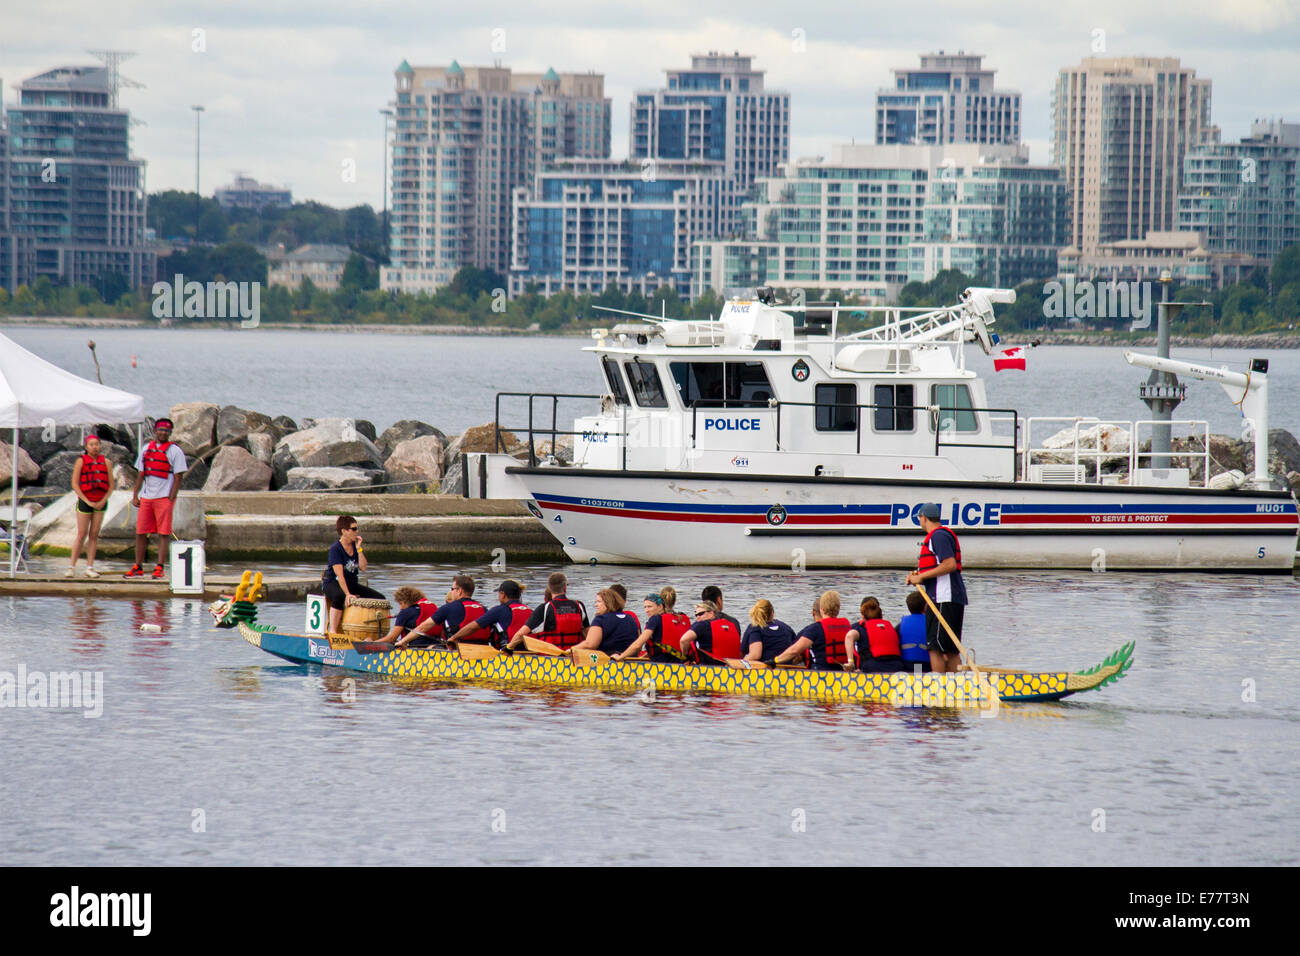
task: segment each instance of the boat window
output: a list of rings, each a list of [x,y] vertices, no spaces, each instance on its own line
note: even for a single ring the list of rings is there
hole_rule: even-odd
[[[874,385],[874,430],[879,431],[914,431],[914,386],[910,384],[904,385]]]
[[[649,408],[666,408],[668,404],[663,390],[659,373],[654,363],[638,359],[624,363],[632,392],[638,406]]]
[[[671,362],[670,370],[683,403],[687,407],[767,407],[774,393],[762,362]]]
[[[856,431],[858,426],[857,387],[853,384],[818,384],[815,389],[816,429],[820,431]]]
[[[611,357],[606,357],[601,360],[604,372],[611,391],[618,405],[630,405],[627,392],[616,362]]]
[[[939,431],[955,430],[961,432],[971,432],[978,431],[979,425],[972,404],[968,386],[962,385],[933,385],[931,392],[931,403],[939,407]]]

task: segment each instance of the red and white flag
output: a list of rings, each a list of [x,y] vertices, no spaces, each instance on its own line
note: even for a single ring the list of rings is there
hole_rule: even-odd
[[[1026,364],[1025,351],[1023,347],[1013,347],[1002,350],[994,356],[994,371],[1001,371],[1015,369],[1026,371]]]

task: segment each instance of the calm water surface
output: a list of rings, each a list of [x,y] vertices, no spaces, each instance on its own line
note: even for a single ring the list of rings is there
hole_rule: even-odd
[[[494,419],[494,396],[502,391],[599,392],[604,387],[593,355],[580,351],[592,341],[579,337],[515,337],[251,330],[110,329],[102,330],[0,327],[1,332],[50,361],[92,380],[96,375],[86,341],[94,337],[105,383],[143,395],[149,414],[156,415],[182,401],[211,401],[294,418],[350,417],[370,420],[381,430],[399,419],[415,417],[452,434]],[[1120,348],[1042,347],[1029,352],[1029,371],[993,373],[991,359],[972,346],[967,351],[968,366],[986,377],[990,407],[1017,408],[1023,416],[1087,416],[1125,421],[1150,418],[1136,392],[1149,373],[1124,364]],[[1173,349],[1176,358],[1244,371],[1251,356],[1270,358],[1270,424],[1300,435],[1300,350]],[[1239,435],[1242,417],[1218,385],[1193,381],[1177,417],[1208,420],[1213,432]],[[594,410],[573,405],[562,408],[564,419]],[[504,424],[526,423],[526,411],[509,414]],[[1035,440],[1050,432],[1035,430]]]
[[[1286,864],[1299,863],[1300,668],[1294,655],[1298,585],[1291,577],[1020,574],[972,574],[967,636],[985,664],[1083,668],[1130,638],[1138,641],[1135,667],[1120,683],[1055,704],[1003,706],[994,718],[966,712],[662,694],[652,703],[630,694],[408,683],[285,663],[212,626],[200,602],[11,598],[0,604],[0,671],[103,671],[105,703],[97,720],[72,710],[0,709],[0,734],[9,767],[0,779],[0,816],[7,864],[788,863]],[[780,616],[799,627],[814,593],[835,585],[852,601],[873,592],[896,618],[905,591],[895,572],[790,574],[701,568],[619,570],[575,567],[571,592],[587,598],[614,573],[637,595],[671,581],[688,601],[705,583],[723,584],[729,611],[739,615],[759,595],[772,598]],[[455,568],[388,565],[372,576],[382,590],[413,582],[440,596]],[[291,631],[303,625],[300,605],[266,605],[260,619]],[[511,568],[537,600],[549,568]],[[162,625],[161,634],[140,633],[142,622]]]

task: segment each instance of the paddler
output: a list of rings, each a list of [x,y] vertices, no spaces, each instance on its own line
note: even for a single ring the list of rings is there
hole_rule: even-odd
[[[758,599],[749,612],[750,625],[746,630],[742,638],[742,656],[748,661],[772,661],[795,642],[796,635],[790,626],[776,619],[774,607],[768,599]]]
[[[437,604],[427,600],[423,592],[414,587],[400,587],[393,593],[400,610],[392,619],[392,625],[388,633],[376,643],[391,643],[404,636],[421,623],[431,617],[437,611]]]
[[[690,626],[690,620],[683,614],[674,612],[676,590],[670,586],[665,586],[659,593],[647,593],[642,601],[646,617],[645,626],[631,646],[616,658],[621,660],[637,656],[645,645],[649,644],[651,648],[651,658],[661,660],[678,660],[680,652],[680,639]]]
[[[926,536],[922,545],[917,570],[910,573],[906,580],[909,585],[922,584],[953,633],[960,639],[965,608],[968,601],[961,570],[961,554],[959,542],[954,532],[940,523],[941,509],[937,503],[926,503],[920,510],[920,525]],[[926,606],[927,642],[932,670],[936,672],[956,672],[960,662],[960,653],[931,609]]]
[[[901,642],[898,632],[890,622],[883,619],[883,613],[877,598],[868,595],[860,604],[861,617],[848,632],[845,639],[845,650],[850,653],[855,668],[863,672],[886,673],[905,671],[909,669],[901,655]]]
[[[454,575],[452,585],[447,595],[447,600],[432,616],[396,642],[396,646],[426,646],[433,643],[434,639],[459,631],[463,625],[482,616],[486,610],[483,605],[473,599],[475,581],[469,574]]]
[[[521,602],[523,587],[516,580],[505,580],[498,589],[498,603],[475,620],[470,620],[448,638],[448,642],[460,641],[477,642],[486,642],[499,649],[505,646],[518,630],[523,627],[531,613],[531,609]]]
[[[713,585],[703,588],[701,595],[701,601],[710,601],[716,605],[718,618],[728,621],[732,624],[738,635],[744,630],[737,619],[725,613],[722,591],[719,587]]]
[[[548,580],[549,597],[533,611],[525,625],[517,631],[509,644],[510,648],[523,647],[525,637],[530,636],[545,640],[562,648],[570,648],[581,642],[589,625],[587,612],[582,602],[566,597],[567,578],[563,572],[558,571],[551,574]]]
[[[840,670],[848,660],[844,644],[849,628],[849,620],[838,616],[842,599],[836,590],[827,590],[815,601],[813,607],[814,622],[800,631],[794,643],[775,657],[776,664],[796,662],[802,659],[813,669]]]
[[[740,653],[740,632],[731,619],[722,616],[716,603],[709,600],[702,600],[695,605],[695,620],[690,630],[683,634],[680,641],[681,650],[685,658],[696,663],[715,663],[721,659],[738,657]]]
[[[612,657],[623,654],[637,639],[638,629],[634,616],[624,611],[622,596],[611,587],[598,592],[595,602],[596,617],[592,621],[582,642],[575,647],[575,651],[586,649],[599,650]]]

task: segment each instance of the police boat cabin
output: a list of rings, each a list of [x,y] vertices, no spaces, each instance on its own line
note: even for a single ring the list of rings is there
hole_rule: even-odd
[[[681,321],[629,313],[625,322],[592,333],[606,395],[507,393],[498,396],[497,429],[527,436],[529,462],[501,455],[472,456],[465,470],[467,495],[524,500],[576,562],[767,565],[904,567],[913,560],[921,505],[939,501],[945,523],[961,533],[968,566],[1090,568],[1101,552],[1111,568],[1291,570],[1297,535],[1296,503],[1289,493],[1271,490],[1259,471],[1250,487],[1209,488],[1209,454],[1202,454],[1202,486],[1191,487],[1188,468],[1157,468],[1136,450],[1153,423],[1121,423],[1131,432],[1123,478],[1102,469],[1115,455],[1080,438],[1097,418],[1024,419],[1013,409],[989,408],[983,381],[966,363],[968,342],[992,354],[994,304],[1014,302],[1013,290],[968,288],[956,306],[926,311],[810,304],[800,310],[776,307],[771,290],[728,302],[714,321]],[[537,457],[539,443],[572,434],[573,465]],[[576,418],[571,433],[557,417],[562,402],[599,399],[599,411]],[[1064,454],[1033,445],[1047,425],[1053,432],[1073,426],[1075,438]],[[1267,376],[1259,372],[1242,388],[1246,406],[1262,396]],[[1198,428],[1208,437],[1206,422],[1176,424]],[[1133,365],[1155,358],[1126,356]]]

